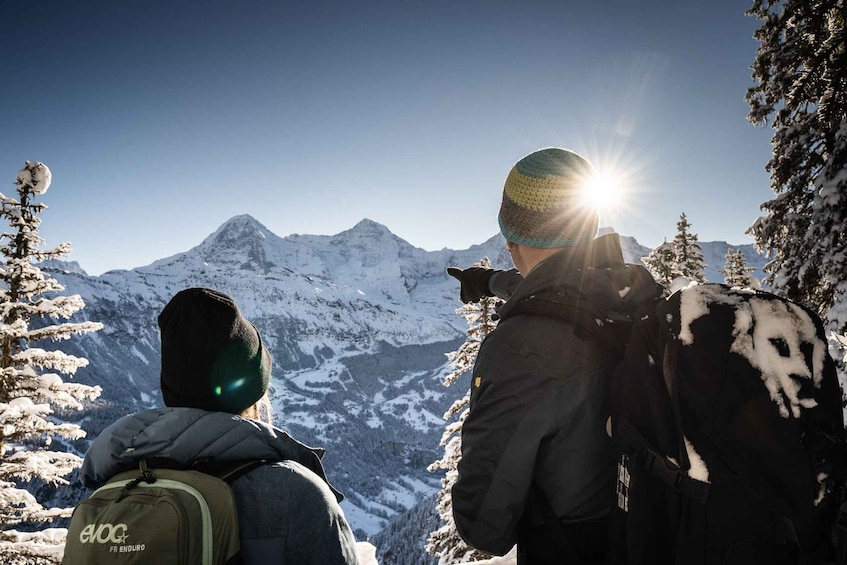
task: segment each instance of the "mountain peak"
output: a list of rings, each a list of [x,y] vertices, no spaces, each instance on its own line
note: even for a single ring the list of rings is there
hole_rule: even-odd
[[[372,220],[366,218],[361,220],[351,228],[336,234],[333,239],[342,240],[349,242],[357,241],[360,242],[375,242],[379,241],[400,243],[401,241],[385,226]]]
[[[266,271],[275,263],[268,255],[268,246],[271,241],[279,239],[260,222],[248,214],[242,214],[233,217],[226,221],[212,234],[205,239],[197,248],[199,255],[204,261],[220,265],[236,266],[242,269]]]
[[[389,229],[385,226],[367,218],[363,218],[348,231],[374,233],[391,233]]]
[[[267,228],[260,222],[249,214],[240,214],[233,217],[226,221],[219,227],[217,231],[228,229],[251,229],[260,232],[268,232]]]
[[[265,239],[271,233],[263,224],[248,214],[241,214],[233,217],[226,221],[213,233],[205,239],[201,246],[215,245],[213,246],[228,245],[246,240]]]

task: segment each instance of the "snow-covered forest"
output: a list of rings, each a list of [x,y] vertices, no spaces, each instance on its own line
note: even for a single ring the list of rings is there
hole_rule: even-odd
[[[16,194],[0,192],[0,314],[0,562],[18,565],[60,563],[69,513],[83,493],[73,485],[86,443],[86,430],[98,430],[122,410],[154,405],[156,337],[137,319],[150,316],[162,299],[139,291],[173,292],[170,281],[158,288],[143,275],[165,279],[164,270],[178,264],[187,273],[179,282],[220,283],[247,264],[278,282],[291,273],[291,288],[262,291],[257,277],[244,283],[244,307],[270,330],[281,369],[288,373],[275,400],[301,438],[329,445],[328,468],[350,493],[345,509],[360,540],[363,559],[389,564],[514,563],[514,557],[494,558],[466,546],[453,526],[449,490],[455,478],[462,424],[468,408],[467,378],[482,339],[496,327],[494,299],[454,309],[448,323],[436,311],[458,297],[458,286],[436,276],[452,263],[504,266],[505,256],[486,257],[501,242],[438,255],[417,254],[369,222],[348,234],[361,256],[354,285],[333,281],[314,246],[338,247],[340,239],[326,241],[298,236],[280,243],[261,232],[229,267],[210,259],[211,246],[160,261],[145,272],[129,273],[143,282],[133,286],[120,274],[91,278],[60,259],[72,251],[68,242],[47,249],[38,232],[53,178],[47,164],[28,160],[13,179]],[[748,14],[761,22],[755,37],[760,46],[751,67],[754,84],[746,93],[751,125],[773,128],[772,153],[767,164],[774,198],[762,203],[762,216],[751,219],[749,232],[767,261],[761,281],[741,249],[728,246],[721,265],[711,265],[729,286],[763,288],[808,306],[823,318],[843,389],[847,382],[847,39],[844,6],[840,0],[755,0]],[[679,277],[705,283],[707,263],[698,234],[683,210],[677,223],[668,227],[667,239],[641,259],[659,282],[670,288]],[[275,308],[291,303],[322,306],[284,324]],[[98,298],[90,320],[82,295],[66,292],[66,283],[80,284]],[[385,266],[382,256],[370,248],[378,240],[409,263]],[[244,219],[241,231],[222,229],[215,241],[233,240],[258,227]],[[362,461],[364,444],[382,459],[383,477]],[[270,242],[286,250],[288,264],[266,254]],[[89,367],[88,350],[111,362],[107,368]],[[128,346],[121,352],[99,353],[105,339]],[[353,393],[381,400],[376,407],[351,400]],[[121,375],[103,375],[123,363]],[[261,296],[272,296],[279,302],[261,304]],[[99,314],[116,322],[112,325],[97,320]],[[436,382],[439,390],[420,383],[425,380]],[[93,374],[88,383],[74,378]],[[381,278],[390,268],[393,279]]]

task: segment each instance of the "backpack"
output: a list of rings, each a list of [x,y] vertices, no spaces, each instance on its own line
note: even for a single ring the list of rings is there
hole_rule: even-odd
[[[714,284],[689,286],[657,304],[655,314],[633,324],[623,361],[616,367],[611,383],[612,441],[618,455],[617,487],[610,519],[611,563],[704,565],[799,564],[845,563],[844,549],[845,515],[840,512],[845,488],[845,434],[842,410],[842,396],[819,317],[813,311],[769,293]]]
[[[204,470],[167,468],[167,462],[161,462],[158,468],[153,462],[141,461],[138,469],[119,473],[75,507],[69,526],[62,565],[134,564],[141,563],[171,564],[236,565],[241,563],[237,513],[229,483],[265,461],[248,461],[200,466]]]

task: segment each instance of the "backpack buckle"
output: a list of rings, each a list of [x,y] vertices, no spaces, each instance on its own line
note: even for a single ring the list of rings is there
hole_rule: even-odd
[[[146,460],[141,460],[139,465],[142,475],[135,484],[139,482],[143,481],[149,484],[155,483],[157,479],[153,474],[152,470],[148,468]]]
[[[139,483],[144,482],[151,484],[155,483],[157,479],[153,474],[152,470],[149,469],[145,460],[141,460],[139,467],[142,475],[126,483],[122,488],[115,500],[117,502],[123,499],[132,488],[136,487]]]

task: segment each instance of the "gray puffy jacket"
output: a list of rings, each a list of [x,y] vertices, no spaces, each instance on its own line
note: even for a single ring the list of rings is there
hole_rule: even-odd
[[[137,467],[140,460],[154,457],[168,459],[186,467],[197,460],[221,462],[261,459],[277,462],[253,469],[233,482],[232,487],[238,512],[242,552],[245,564],[357,564],[354,538],[338,503],[343,496],[327,482],[320,459],[324,451],[310,448],[298,442],[281,430],[230,414],[189,408],[160,408],[129,415],[112,424],[95,439],[86,455],[81,471],[84,487],[95,488],[101,486],[114,474]]]

